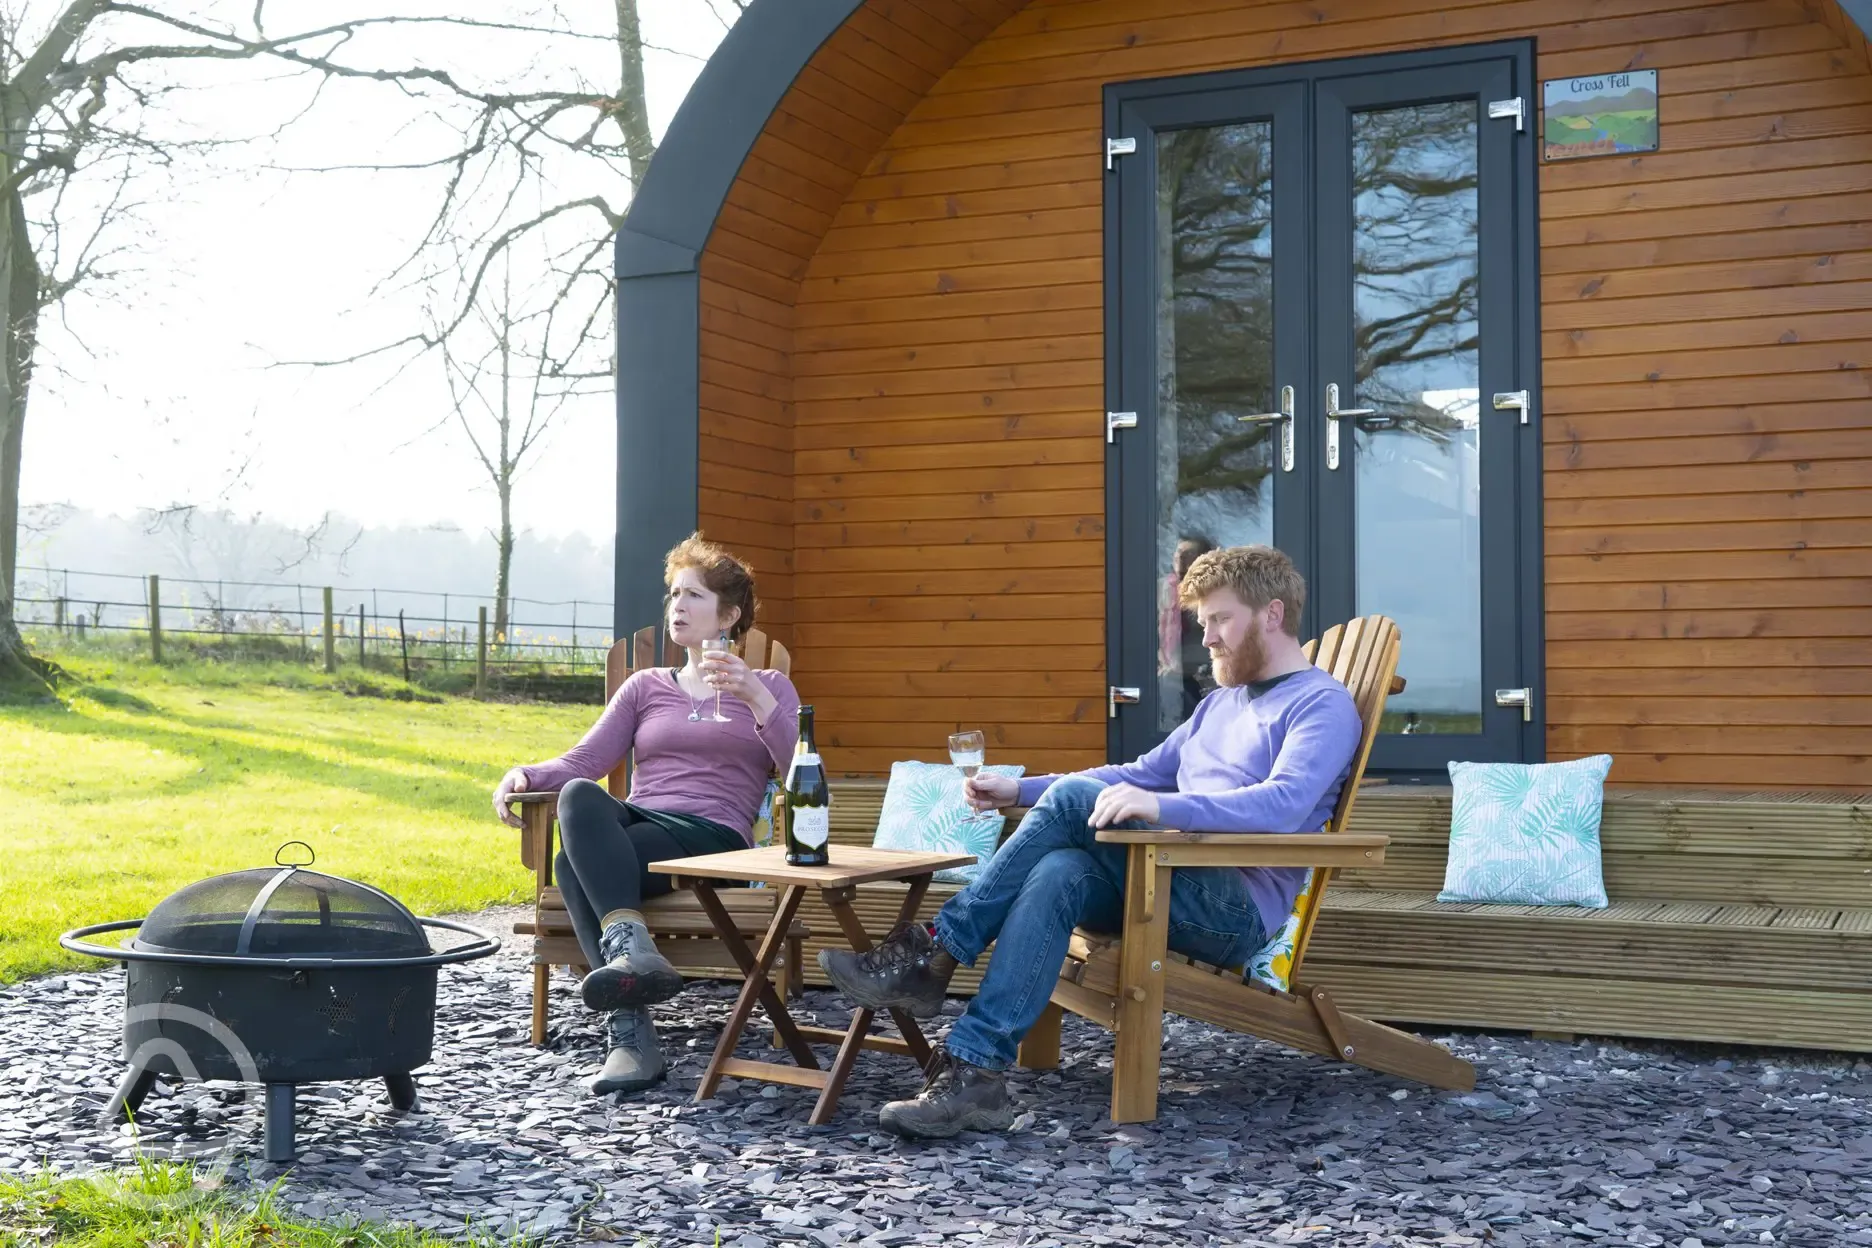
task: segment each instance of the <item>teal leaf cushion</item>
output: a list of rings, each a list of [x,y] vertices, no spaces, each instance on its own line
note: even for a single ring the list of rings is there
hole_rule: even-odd
[[[1608,904],[1603,882],[1600,835],[1604,780],[1614,759],[1608,754],[1571,761],[1537,765],[1450,762],[1448,768],[1453,788],[1453,815],[1445,884],[1438,901],[1565,905],[1605,908]]]
[[[966,818],[971,812],[963,796],[963,776],[953,765],[910,761],[894,763],[874,840],[874,847],[934,853],[973,853],[977,861],[971,865],[935,873],[934,880],[965,884],[974,881],[995,853],[1006,821],[997,811],[971,821]],[[1023,765],[991,765],[982,767],[982,773],[1019,778],[1024,772]]]

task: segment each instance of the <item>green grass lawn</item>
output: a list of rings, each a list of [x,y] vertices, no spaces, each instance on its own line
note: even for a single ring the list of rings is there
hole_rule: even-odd
[[[74,679],[60,687],[63,704],[0,707],[0,983],[61,967],[102,965],[59,949],[56,934],[82,924],[140,917],[177,887],[219,872],[270,865],[280,844],[300,839],[315,847],[318,868],[386,889],[419,914],[469,910],[528,897],[530,877],[518,862],[518,833],[494,820],[490,791],[508,766],[555,756],[571,745],[597,715],[597,707],[485,703],[413,691],[384,676],[368,687],[308,669],[216,663],[151,664],[53,655]]]
[[[224,1188],[201,1177],[189,1165],[147,1160],[112,1173],[61,1179],[47,1173],[26,1177],[0,1175],[0,1248],[40,1248],[51,1243],[66,1248],[439,1248],[529,1248],[525,1238],[504,1238],[468,1227],[462,1236],[448,1237],[403,1227],[301,1219],[286,1212],[279,1202],[277,1184],[255,1194]]]

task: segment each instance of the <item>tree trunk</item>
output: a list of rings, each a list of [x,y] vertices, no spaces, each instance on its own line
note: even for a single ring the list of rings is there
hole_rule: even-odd
[[[48,681],[59,669],[31,655],[18,631],[15,611],[23,429],[28,402],[40,298],[40,271],[33,252],[20,196],[16,189],[7,191],[0,205],[0,292],[6,301],[7,323],[0,363],[0,699],[49,695]],[[0,157],[0,179],[11,180],[13,159]]]
[[[623,135],[630,163],[633,190],[641,185],[655,150],[647,115],[642,36],[637,0],[616,0],[621,73],[616,119]]]
[[[495,636],[506,641],[511,621],[509,617],[511,564],[514,542],[511,507],[515,465],[511,445],[512,419],[511,396],[512,350],[511,331],[512,323],[508,284],[510,272],[503,279],[503,297],[498,344],[500,363],[499,437],[498,472],[495,481],[499,505],[499,527],[497,537],[497,574],[495,588]]]

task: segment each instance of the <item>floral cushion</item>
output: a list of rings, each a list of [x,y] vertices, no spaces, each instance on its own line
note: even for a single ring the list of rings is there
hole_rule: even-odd
[[[1245,976],[1281,992],[1289,991],[1296,943],[1306,907],[1317,877],[1317,872],[1310,871],[1289,915],[1279,931],[1249,962]]]
[[[1602,874],[1600,831],[1604,780],[1614,759],[1608,754],[1566,762],[1537,765],[1453,762],[1448,765],[1453,787],[1453,815],[1445,884],[1438,901],[1566,905],[1604,908],[1608,905]]]
[[[975,819],[966,818],[972,812],[963,797],[963,776],[953,765],[909,761],[894,763],[873,843],[875,847],[934,853],[967,853],[976,856],[974,864],[935,873],[934,880],[965,884],[974,881],[997,850],[1006,819],[996,811]],[[981,768],[982,773],[1019,778],[1024,772],[1023,765],[991,765]]]
[[[750,834],[751,845],[757,849],[772,844],[774,835],[772,819],[773,804],[780,787],[780,781],[770,777],[766,784]]]

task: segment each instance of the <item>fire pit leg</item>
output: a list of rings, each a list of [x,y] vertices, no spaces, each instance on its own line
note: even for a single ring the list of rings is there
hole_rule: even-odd
[[[143,1064],[136,1064],[128,1070],[102,1112],[101,1121],[107,1124],[123,1120],[139,1111],[142,1103],[152,1089],[158,1073]]]
[[[266,1083],[265,1088],[265,1113],[264,1144],[266,1160],[275,1163],[291,1162],[295,1156],[295,1085],[291,1083]]]
[[[415,1109],[418,1103],[418,1096],[413,1076],[408,1073],[394,1073],[383,1076],[393,1107],[400,1111],[409,1111]]]

